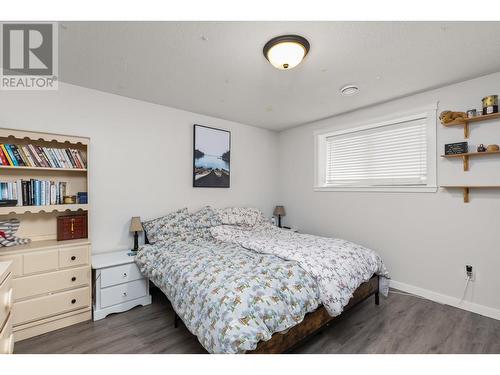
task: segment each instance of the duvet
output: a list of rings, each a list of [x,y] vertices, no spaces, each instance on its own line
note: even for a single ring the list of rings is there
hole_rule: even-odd
[[[136,261],[142,273],[164,292],[190,332],[197,336],[201,344],[211,353],[242,353],[256,348],[259,341],[269,340],[274,333],[284,331],[301,322],[306,314],[315,310],[322,304],[332,316],[340,314],[360,284],[369,280],[374,273],[386,277],[387,272],[379,256],[370,249],[342,240],[295,233],[272,226],[257,209],[233,208],[217,210],[207,207],[191,215],[186,208],[143,223],[148,237],[152,244],[143,246],[138,252]]]
[[[322,237],[304,234],[294,233],[293,231],[281,229],[265,222],[250,229],[244,227],[225,225],[211,228],[212,235],[218,240],[236,244],[259,253],[275,255],[285,260],[297,261],[303,269],[317,281],[320,292],[320,300],[332,317],[341,313],[360,284],[370,279],[373,274],[382,275],[380,289],[383,294],[387,295],[388,289],[387,271],[380,257],[375,251],[342,239]]]
[[[199,340],[206,350],[212,353],[239,353],[255,349],[259,340],[269,340],[273,333],[285,330],[302,321],[306,313],[314,311],[319,306],[319,290],[315,280],[295,262],[285,261],[273,255],[262,254],[247,250],[235,244],[215,241],[190,241],[184,240],[163,241],[142,247],[135,258],[142,272],[162,290],[171,302],[174,309],[182,319],[186,326]]]

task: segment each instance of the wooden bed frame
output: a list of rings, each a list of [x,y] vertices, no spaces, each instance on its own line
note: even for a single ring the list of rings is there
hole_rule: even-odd
[[[289,329],[287,333],[283,334],[278,332],[273,335],[270,340],[259,342],[256,349],[252,351],[248,351],[247,354],[276,354],[288,352],[295,347],[308,338],[319,332],[323,328],[346,314],[351,309],[355,306],[373,295],[375,296],[375,304],[379,305],[379,276],[373,275],[370,280],[362,284],[357,288],[349,302],[345,307],[343,313],[335,317],[330,316],[323,306],[305,316],[302,322]],[[177,327],[180,319],[174,311],[175,316],[174,321],[174,326]]]

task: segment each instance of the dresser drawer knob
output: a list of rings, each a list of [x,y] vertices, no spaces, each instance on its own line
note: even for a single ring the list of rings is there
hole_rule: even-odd
[[[127,273],[125,273],[127,272],[123,273],[123,277],[126,278],[127,277]]]
[[[76,256],[71,256],[71,260],[73,261],[76,260]]]
[[[71,280],[73,282],[77,281],[76,280],[76,277],[72,277]]]
[[[127,293],[125,292],[123,292],[123,296],[126,297],[127,295]]]
[[[72,299],[71,302],[73,304],[77,303],[76,302],[76,299]]]

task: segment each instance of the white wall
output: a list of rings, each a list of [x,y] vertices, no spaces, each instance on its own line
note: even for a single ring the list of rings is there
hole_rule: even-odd
[[[275,204],[277,160],[277,133],[232,122],[131,99],[71,85],[60,83],[58,91],[28,91],[22,92],[0,91],[0,127],[22,129],[91,137],[90,175],[91,183],[89,197],[92,212],[91,227],[91,237],[94,253],[126,248],[133,242],[127,228],[132,215],[151,218],[185,206],[194,209],[207,204],[223,207],[231,205],[259,207],[269,216]],[[231,130],[232,139],[231,160],[231,185],[230,189],[192,188],[192,159],[193,127],[194,123]]]
[[[480,107],[480,98],[492,94],[500,94],[500,73],[457,84],[305,125],[280,133],[279,200],[287,209],[286,224],[298,227],[303,232],[345,238],[377,250],[383,257],[393,277],[400,287],[476,311],[500,318],[500,226],[500,189],[486,192],[472,191],[470,203],[464,205],[460,191],[440,190],[436,193],[319,192],[313,192],[313,130],[321,128],[346,128],[392,118],[399,112],[410,112],[414,109],[439,101],[438,113],[445,109],[460,110]],[[471,160],[469,172],[464,172],[461,161],[438,158],[438,185],[466,183],[479,185],[500,184],[500,157],[491,157]],[[472,125],[470,143],[500,144],[500,121]],[[437,156],[442,154],[445,143],[463,141],[462,128],[445,128],[437,124]],[[471,284],[464,303],[460,304],[465,284],[464,267],[466,263],[474,265],[477,274],[475,282]]]

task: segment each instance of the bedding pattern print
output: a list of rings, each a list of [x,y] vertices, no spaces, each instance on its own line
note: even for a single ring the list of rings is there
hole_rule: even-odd
[[[295,233],[289,230],[282,229],[267,223],[262,223],[251,228],[231,225],[220,225],[210,229],[213,236],[220,241],[237,244],[244,248],[264,254],[274,255],[286,260],[296,261],[309,274],[314,277],[318,284],[320,292],[320,300],[331,316],[339,316],[355,291],[362,283],[368,281],[374,273],[381,276],[381,292],[386,295],[388,291],[388,273],[380,257],[375,251],[342,239],[322,237],[312,235]]]
[[[213,240],[207,241],[209,228],[202,225],[188,238],[183,230],[176,236],[166,237],[152,245],[145,245],[137,252],[136,261],[142,272],[162,290],[171,302],[174,309],[181,318],[190,332],[196,335],[206,350],[212,353],[240,353],[255,349],[259,340],[269,340],[273,333],[284,331],[301,322],[306,313],[314,311],[319,305],[319,291],[316,281],[296,262],[283,260],[278,257],[247,250],[233,243],[224,243]]]

